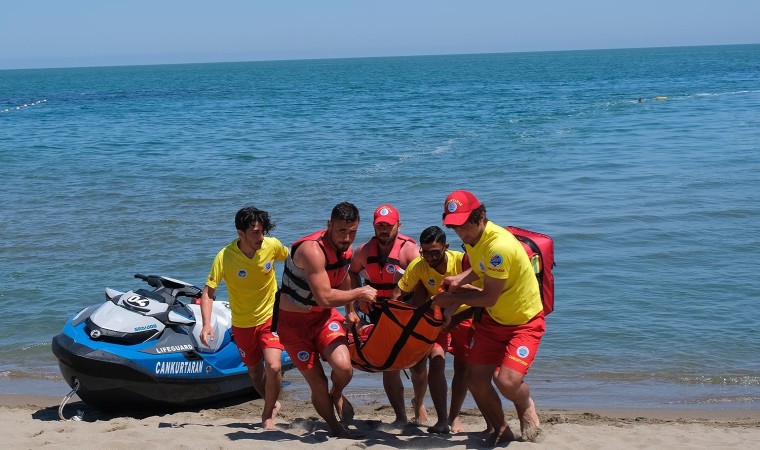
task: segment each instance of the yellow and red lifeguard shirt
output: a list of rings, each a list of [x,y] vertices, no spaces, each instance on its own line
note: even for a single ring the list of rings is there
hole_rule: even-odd
[[[520,325],[526,323],[543,309],[541,301],[539,288],[533,267],[521,243],[506,229],[488,221],[481,237],[474,247],[465,244],[465,249],[470,258],[472,269],[481,281],[486,276],[498,279],[505,279],[506,283],[495,305],[486,309],[490,316],[497,322],[503,325]]]
[[[254,254],[253,258],[249,258],[238,248],[238,238],[218,252],[214,260],[206,282],[209,287],[217,289],[223,279],[228,291],[230,308],[232,313],[232,325],[242,328],[255,327],[265,322],[271,317],[277,288],[277,283],[274,265],[275,261],[283,261],[287,258],[289,251],[277,238],[265,236],[261,248]]]
[[[464,253],[452,250],[446,250],[446,256],[447,265],[445,273],[441,274],[436,270],[428,265],[423,257],[419,256],[411,262],[402,276],[398,283],[398,287],[405,292],[411,292],[418,282],[423,284],[430,296],[437,294],[442,282],[444,278],[458,274],[463,271],[462,264]],[[457,313],[470,307],[469,306],[463,305],[458,308]]]

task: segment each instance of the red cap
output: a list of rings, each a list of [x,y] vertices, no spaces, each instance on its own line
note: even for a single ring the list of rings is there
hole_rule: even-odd
[[[444,203],[444,225],[448,225],[459,226],[465,223],[473,210],[478,208],[481,204],[475,195],[468,191],[462,190],[458,190],[449,194]]]
[[[394,225],[399,221],[399,215],[397,210],[392,206],[387,204],[383,204],[376,209],[374,213],[374,223],[384,222],[389,224]]]

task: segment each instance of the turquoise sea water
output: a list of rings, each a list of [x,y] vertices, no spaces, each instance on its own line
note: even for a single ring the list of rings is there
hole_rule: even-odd
[[[233,218],[238,208],[250,203],[270,211],[278,225],[272,233],[286,243],[324,226],[332,206],[341,201],[355,202],[363,216],[358,241],[371,237],[370,214],[379,203],[390,202],[401,211],[403,232],[416,238],[424,227],[440,223],[443,199],[452,189],[469,188],[486,204],[491,221],[539,230],[556,238],[556,312],[548,317],[548,330],[528,379],[540,406],[691,407],[760,408],[760,200],[760,45],[734,46],[92,68],[0,71],[0,358],[0,393],[66,394],[49,341],[81,307],[102,301],[104,288],[134,289],[133,272],[163,274],[202,285],[215,252],[235,237]],[[354,396],[384,400],[379,375],[358,374],[348,391]],[[305,396],[298,374],[291,373],[286,391]]]

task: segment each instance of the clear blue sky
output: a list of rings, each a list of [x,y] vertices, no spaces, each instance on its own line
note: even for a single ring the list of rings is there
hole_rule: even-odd
[[[4,0],[0,8],[0,69],[288,59],[593,49],[760,43],[760,0],[545,0],[457,0],[291,0]]]

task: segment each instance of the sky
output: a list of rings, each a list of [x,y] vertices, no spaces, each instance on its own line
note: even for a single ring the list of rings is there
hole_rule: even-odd
[[[756,0],[457,0],[291,0],[4,0],[0,10],[0,69],[67,67],[297,59],[545,51],[760,43],[760,1]]]

